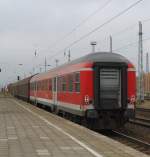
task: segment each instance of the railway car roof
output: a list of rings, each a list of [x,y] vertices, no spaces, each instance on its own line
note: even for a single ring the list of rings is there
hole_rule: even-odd
[[[106,52],[99,52],[95,53],[91,53],[87,55],[72,61],[73,62],[71,62],[68,64],[73,64],[87,61],[92,62],[117,62],[128,63],[129,61],[123,56],[119,54]]]
[[[23,84],[27,84],[34,75],[30,76],[26,78],[23,79],[11,84],[10,85],[14,86]]]
[[[56,71],[57,71],[64,68],[66,69],[66,67],[71,67],[69,66],[74,65],[82,63],[88,63],[103,62],[110,62],[125,63],[129,63],[129,60],[128,60],[123,56],[119,54],[106,52],[98,52],[96,53],[91,53],[89,54],[74,60],[59,66],[46,72],[42,73],[36,75],[31,78],[31,82],[35,80],[36,79],[40,80],[38,79],[46,78],[48,73],[49,74],[56,73]]]

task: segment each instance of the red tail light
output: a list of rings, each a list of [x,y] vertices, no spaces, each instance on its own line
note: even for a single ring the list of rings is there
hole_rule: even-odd
[[[85,95],[84,100],[86,101],[84,102],[88,104],[90,100],[88,95]]]
[[[133,96],[135,95],[131,96],[130,101],[131,104],[135,104],[136,100],[135,96]]]

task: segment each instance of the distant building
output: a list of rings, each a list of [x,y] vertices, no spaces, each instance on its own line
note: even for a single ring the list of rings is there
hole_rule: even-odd
[[[143,79],[144,79],[143,84],[144,82],[144,95],[150,97],[150,71],[149,73],[145,73]]]

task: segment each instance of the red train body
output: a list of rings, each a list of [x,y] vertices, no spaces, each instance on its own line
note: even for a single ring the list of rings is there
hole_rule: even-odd
[[[133,65],[124,57],[118,54],[112,53],[93,53],[56,68],[45,73],[38,74],[30,78],[30,86],[28,85],[30,92],[30,100],[36,104],[42,104],[50,107],[51,111],[62,115],[68,117],[74,117],[80,121],[86,121],[88,125],[92,125],[93,128],[100,129],[111,129],[119,127],[123,125],[130,118],[134,116],[134,112],[136,92],[136,78],[135,69]]]

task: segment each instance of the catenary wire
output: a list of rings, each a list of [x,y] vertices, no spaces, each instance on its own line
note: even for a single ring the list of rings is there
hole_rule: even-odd
[[[71,47],[76,44],[82,40],[86,38],[92,34],[108,24],[117,18],[124,14],[131,9],[141,2],[145,0],[139,0],[135,2],[125,9],[117,14],[117,15],[114,16],[102,24],[95,28],[93,30],[82,36],[77,40],[76,40],[64,48],[55,53],[55,54],[51,56],[50,55],[51,59],[56,56],[60,53],[66,49],[67,49]]]
[[[119,48],[113,49],[113,51],[115,51],[123,49],[136,44],[140,41],[135,41],[137,42],[132,42],[122,46]],[[150,40],[150,37],[146,38],[141,41],[145,41]]]
[[[84,19],[78,24],[69,32],[61,38],[57,40],[50,46],[51,48],[57,45],[57,44],[62,42],[63,41],[71,35],[80,27],[83,25],[90,19],[99,12],[103,10],[106,6],[110,4],[112,0],[110,0],[106,1],[106,3],[102,6],[101,6],[93,12],[87,17]]]
[[[116,33],[112,34],[113,38],[115,35],[115,37],[131,29],[132,28],[136,27],[137,25],[137,23],[135,23],[131,25]],[[146,23],[146,22],[150,22],[150,18],[146,19],[141,20],[141,22]]]

